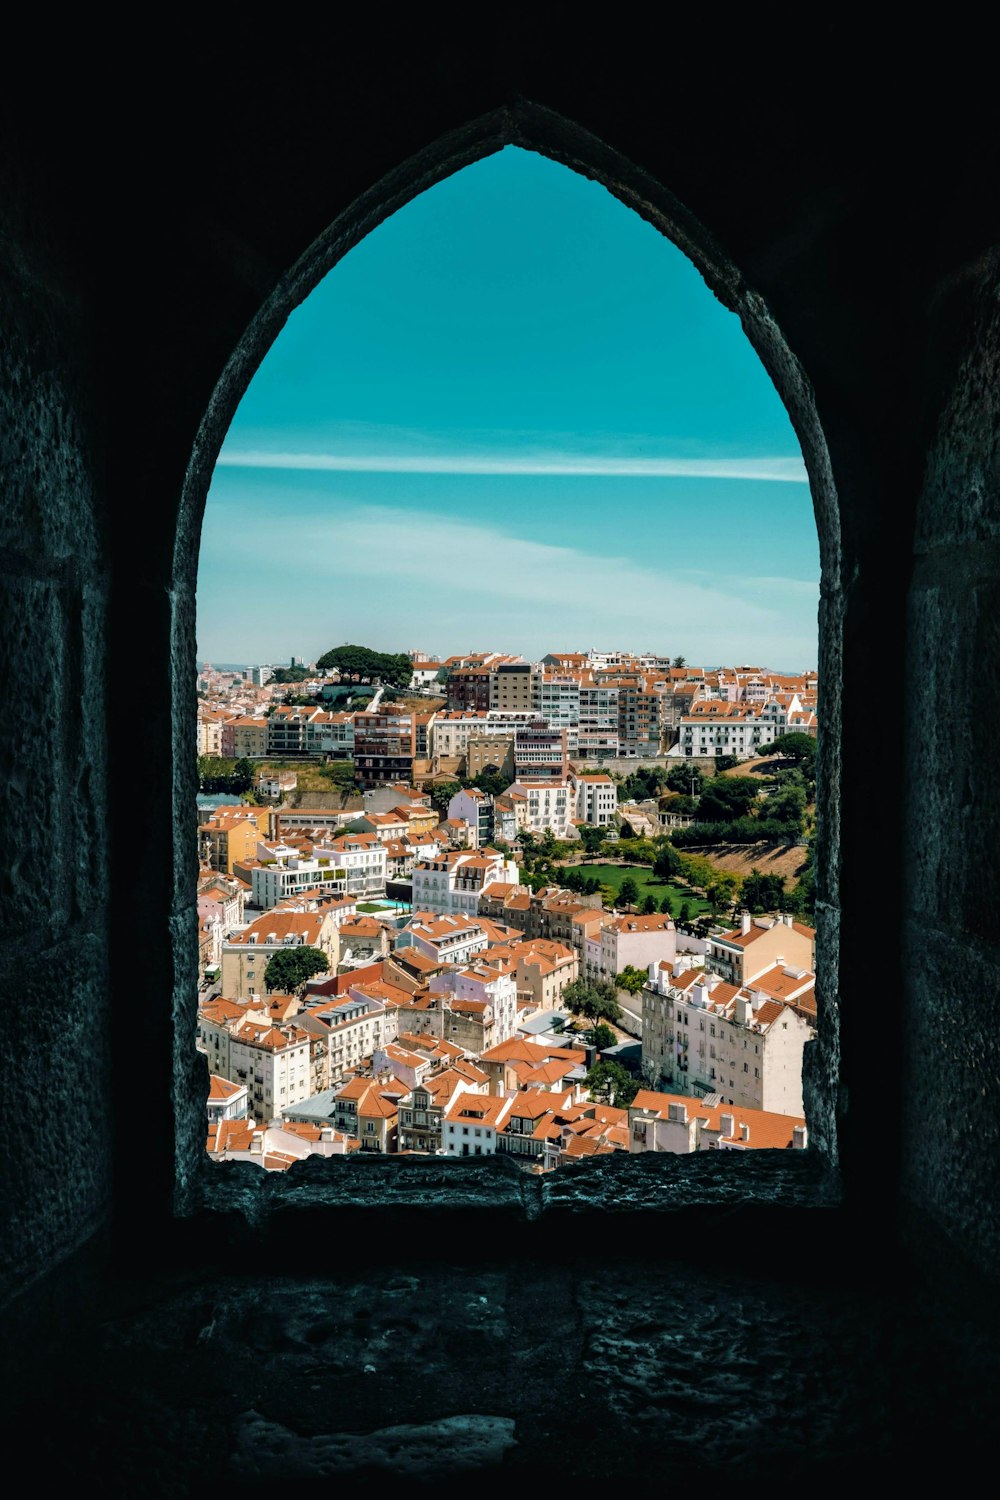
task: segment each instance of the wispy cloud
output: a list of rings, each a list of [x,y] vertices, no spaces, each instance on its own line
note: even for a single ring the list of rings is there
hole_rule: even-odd
[[[516,456],[500,453],[347,453],[224,448],[217,463],[225,467],[297,471],[357,472],[464,475],[669,478],[674,477],[798,483],[808,483],[802,457],[676,457],[627,454],[583,455],[563,452],[523,453]]]
[[[288,588],[293,585],[299,605],[295,629],[303,636],[317,632],[315,641],[292,640],[291,651],[325,650],[335,637],[361,638],[388,650],[424,643],[436,649],[471,649],[472,640],[527,653],[612,642],[644,649],[697,650],[710,663],[746,658],[747,650],[771,664],[814,660],[817,589],[795,580],[738,578],[685,576],[668,555],[643,561],[588,552],[579,547],[538,542],[505,531],[501,525],[462,520],[436,513],[348,501],[326,516],[300,513],[291,492],[278,492],[265,516],[244,511],[236,500],[208,506],[199,601],[206,646],[212,616],[235,618],[253,594],[253,630],[274,649],[289,629]],[[231,599],[222,578],[241,580]]]

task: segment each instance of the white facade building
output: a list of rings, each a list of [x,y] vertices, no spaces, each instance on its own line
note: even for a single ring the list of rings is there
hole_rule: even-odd
[[[802,1064],[805,1043],[815,1035],[813,1025],[794,1003],[785,1003],[749,984],[740,988],[704,970],[687,970],[675,976],[669,968],[650,966],[650,981],[643,992],[642,1065],[646,1079],[667,1085],[675,1092],[697,1096],[718,1095],[722,1103],[788,1115],[803,1115]],[[803,994],[811,987],[815,977],[802,971]]]
[[[449,851],[415,865],[412,874],[412,903],[415,911],[449,914],[463,913],[474,917],[477,913],[484,890],[496,883],[519,884],[521,873],[515,861],[487,848],[480,850],[463,850]]]
[[[507,796],[519,795],[525,798],[525,814],[523,826],[532,833],[540,834],[549,828],[558,839],[566,837],[570,829],[576,806],[575,794],[568,781],[540,781],[520,779],[507,789]]]
[[[588,824],[600,827],[607,827],[612,823],[617,809],[617,785],[608,774],[600,773],[579,773],[570,780],[576,792],[576,818]]]

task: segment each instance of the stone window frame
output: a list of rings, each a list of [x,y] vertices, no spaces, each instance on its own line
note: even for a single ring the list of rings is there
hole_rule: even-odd
[[[751,1201],[782,1207],[833,1207],[841,1202],[837,1129],[839,1100],[839,817],[841,694],[845,604],[845,572],[837,490],[810,383],[766,304],[704,226],[659,182],[578,124],[524,99],[479,118],[435,141],[377,182],[334,220],[282,277],[239,339],[202,418],[184,481],[174,555],[171,606],[173,885],[181,915],[174,921],[173,1080],[175,1130],[173,1211],[176,1218],[234,1213],[255,1225],[280,1208],[414,1208],[471,1206],[509,1216],[512,1210],[530,1220],[559,1209],[647,1213],[687,1207],[737,1208]],[[534,151],[600,183],[686,254],[720,302],[735,313],[787,410],[809,474],[820,551],[819,668],[822,708],[817,765],[816,903],[818,1034],[806,1053],[803,1082],[810,1144],[806,1150],[721,1153],[618,1153],[565,1165],[545,1177],[528,1176],[505,1153],[477,1159],[309,1157],[291,1173],[268,1173],[255,1165],[211,1163],[204,1149],[207,1079],[193,1043],[197,1004],[196,839],[190,814],[197,785],[194,677],[194,612],[202,519],[216,460],[238,404],[286,320],[331,269],[374,228],[429,187],[507,145]]]

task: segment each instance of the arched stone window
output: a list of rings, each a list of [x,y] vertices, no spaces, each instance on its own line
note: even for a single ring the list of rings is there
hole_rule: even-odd
[[[287,317],[328,271],[376,225],[433,183],[509,143],[532,149],[598,181],[686,252],[722,303],[735,312],[786,406],[806,460],[819,532],[821,569],[820,682],[823,695],[818,777],[817,902],[818,1038],[807,1050],[804,1085],[811,1149],[792,1162],[751,1164],[749,1172],[769,1182],[773,1197],[798,1201],[806,1184],[827,1198],[836,1169],[835,1097],[838,1061],[836,893],[838,764],[842,598],[838,512],[829,458],[807,380],[766,305],[706,231],[666,188],[574,124],[536,105],[526,103],[480,119],[429,147],[375,185],[324,231],[285,275],[238,342],[202,422],[185,483],[175,557],[174,606],[187,617],[193,602],[201,519],[216,457],[246,387]],[[719,1165],[700,1153],[691,1159],[657,1156],[652,1167],[619,1160],[539,1184],[505,1161],[492,1164],[488,1175],[470,1164],[464,1188],[484,1204],[512,1201],[533,1205],[567,1196],[601,1204],[609,1193],[618,1202],[646,1203],[651,1169],[662,1177],[663,1203],[744,1196],[747,1186],[720,1180]],[[188,1212],[201,1203],[222,1205],[234,1194],[244,1207],[279,1188],[219,1174],[203,1162],[203,1085],[192,1053],[197,957],[193,923],[177,922],[178,973],[190,979],[177,987],[175,1052],[179,1205]],[[178,829],[185,828],[194,793],[191,618],[175,618],[176,639],[186,644],[174,659],[175,813]],[[336,1160],[328,1173],[311,1170],[307,1185],[298,1168],[292,1190],[297,1200],[377,1202],[387,1184],[367,1169],[364,1180]],[[442,1174],[438,1166],[406,1161],[408,1187],[393,1184],[393,1199],[412,1190],[415,1203]],[[181,889],[194,857],[194,838],[176,843],[175,889]],[[380,1171],[398,1169],[399,1160],[381,1164]]]

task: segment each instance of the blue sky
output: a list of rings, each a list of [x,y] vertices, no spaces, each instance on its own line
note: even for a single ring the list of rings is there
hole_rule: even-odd
[[[735,317],[720,306],[684,254],[600,186],[533,153],[509,147],[442,182],[393,215],[341,261],[291,317],[265,358],[237,411],[213,478],[203,529],[198,596],[199,659],[217,662],[286,661],[292,654],[309,659],[346,640],[382,649],[442,653],[494,649],[536,657],[550,650],[631,649],[680,654],[704,666],[751,661],[789,671],[815,667],[819,568],[816,528],[801,455],[785,410]]]

